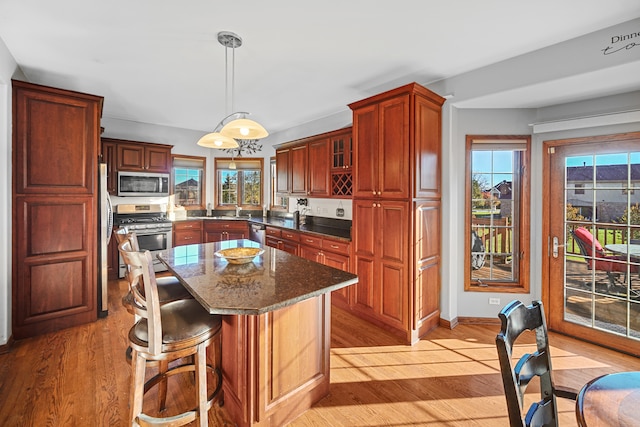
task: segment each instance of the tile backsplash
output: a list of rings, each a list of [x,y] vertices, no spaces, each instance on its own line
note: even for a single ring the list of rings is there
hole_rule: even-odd
[[[298,210],[302,213],[316,217],[335,218],[350,220],[352,219],[352,199],[331,199],[309,198],[307,199],[307,206],[299,206],[297,202],[299,198],[295,197],[289,197],[289,213]],[[344,216],[340,217],[336,214],[339,208],[342,208],[344,212]]]

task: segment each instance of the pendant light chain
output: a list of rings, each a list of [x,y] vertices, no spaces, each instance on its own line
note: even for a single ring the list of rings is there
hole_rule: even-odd
[[[198,145],[210,148],[216,148],[225,150],[236,149],[240,155],[242,151],[238,141],[243,141],[250,144],[252,150],[262,148],[256,144],[257,140],[267,137],[268,133],[260,124],[247,118],[248,112],[235,111],[235,48],[242,46],[242,40],[237,34],[226,31],[222,31],[218,33],[218,42],[225,47],[225,117],[218,123],[213,132],[207,134],[200,138]],[[231,77],[229,77],[229,67],[228,48],[232,47],[231,70]],[[232,118],[233,116],[233,120],[227,121]]]

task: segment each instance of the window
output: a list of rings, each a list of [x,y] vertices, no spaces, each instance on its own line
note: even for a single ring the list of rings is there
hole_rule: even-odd
[[[577,195],[584,195],[585,193],[584,184],[575,184],[574,190],[574,194]]]
[[[203,157],[175,155],[172,156],[173,168],[172,180],[173,178],[172,190],[174,197],[174,204],[181,205],[188,209],[205,209],[205,183],[206,159]]]
[[[466,143],[467,156],[466,175],[465,290],[498,292],[502,291],[521,292],[529,292],[529,178],[530,136],[472,136],[468,135]]]
[[[215,162],[216,168],[216,209],[227,209],[235,208],[236,205],[247,208],[262,208],[263,202],[262,191],[263,185],[263,159],[259,158],[249,159],[244,159],[216,158]]]

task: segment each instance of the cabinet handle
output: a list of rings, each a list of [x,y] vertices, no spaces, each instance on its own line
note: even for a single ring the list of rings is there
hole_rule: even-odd
[[[190,240],[193,238],[191,237],[184,237],[185,240]]]
[[[313,240],[309,239],[305,239],[305,241],[309,243],[313,243]]]
[[[376,195],[376,191],[374,189],[373,193],[374,197]]]
[[[330,245],[331,248],[337,249],[340,247],[337,245]]]
[[[378,190],[377,195],[381,195],[381,191],[379,191]]]

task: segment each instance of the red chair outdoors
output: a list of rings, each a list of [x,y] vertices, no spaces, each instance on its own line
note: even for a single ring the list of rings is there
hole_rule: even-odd
[[[634,264],[627,264],[627,258],[624,256],[615,255],[607,253],[599,242],[590,231],[583,227],[579,227],[572,231],[575,241],[578,245],[582,253],[586,258],[589,271],[593,269],[605,272],[609,281],[608,286],[608,290],[615,286],[626,286],[626,283],[617,282],[621,272],[626,276],[627,272],[632,273],[639,273],[639,266]]]

